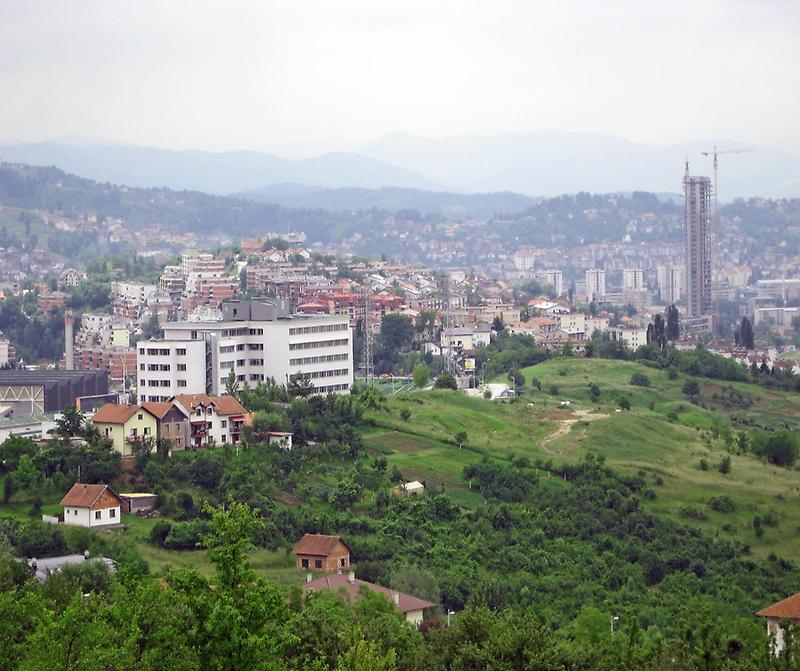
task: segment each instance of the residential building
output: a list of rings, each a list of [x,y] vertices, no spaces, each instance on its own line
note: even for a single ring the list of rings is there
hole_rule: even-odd
[[[622,341],[630,348],[635,350],[639,347],[647,344],[647,328],[625,327],[608,328],[608,333],[611,340]]]
[[[443,329],[441,335],[441,347],[459,349],[466,351],[471,351],[479,347],[484,347],[490,345],[491,331],[491,327],[487,324],[477,324],[473,326],[455,327]]]
[[[585,271],[586,295],[591,300],[598,300],[603,298],[606,293],[606,284],[605,271],[600,269],[589,269]]]
[[[296,564],[298,569],[322,571],[330,573],[349,568],[350,564],[350,547],[338,536],[315,534],[305,534],[295,547]]]
[[[90,484],[76,483],[63,498],[60,504],[64,509],[64,524],[89,528],[101,526],[118,525],[121,521],[121,498],[106,484]]]
[[[685,250],[687,313],[689,317],[699,317],[710,314],[712,310],[711,281],[711,247],[712,243],[711,228],[711,182],[708,177],[690,176],[687,161],[684,179],[685,211]]]
[[[59,287],[75,287],[85,280],[87,276],[85,272],[78,271],[72,268],[68,268],[61,272],[58,277],[57,283]]]
[[[170,400],[175,401],[187,411],[189,416],[190,433],[189,442],[190,446],[196,448],[214,445],[238,443],[246,420],[247,411],[233,396],[209,396],[205,394],[190,394],[177,396]]]
[[[158,428],[158,419],[153,413],[142,405],[121,405],[108,403],[104,405],[91,417],[91,421],[98,429],[102,437],[111,441],[113,449],[123,456],[133,456],[133,443],[151,440],[156,441]]]
[[[419,627],[423,620],[425,610],[436,607],[435,603],[385,587],[355,578],[355,574],[351,571],[346,575],[342,573],[322,576],[316,579],[307,580],[302,589],[305,593],[323,590],[330,590],[344,593],[348,601],[355,602],[360,598],[362,588],[382,594],[392,603],[399,612],[403,613],[407,622]]]
[[[177,402],[144,402],[140,406],[156,417],[157,425],[156,439],[168,441],[172,451],[178,451],[186,449],[190,444],[190,411]]]
[[[44,584],[52,574],[59,572],[66,566],[79,566],[90,562],[94,562],[105,565],[109,572],[115,572],[117,567],[115,561],[111,559],[103,557],[92,557],[87,549],[83,554],[76,554],[61,556],[42,558],[31,558],[27,559],[27,564],[35,573],[35,578],[40,584]]]
[[[781,653],[785,646],[784,629],[781,623],[786,622],[796,626],[800,621],[800,592],[761,610],[756,613],[757,616],[766,618],[767,635],[772,639],[773,653],[777,655]]]
[[[629,290],[632,291],[641,291],[645,289],[644,282],[644,274],[642,268],[625,268],[623,271],[623,291]]]
[[[681,298],[682,292],[682,282],[684,274],[684,268],[680,266],[663,265],[657,267],[657,281],[660,298],[665,303],[670,304],[678,302]]]
[[[212,342],[204,340],[152,340],[138,343],[137,365],[138,371],[137,395],[139,402],[163,402],[172,397],[188,393],[205,393],[211,389],[211,372],[208,368],[208,351]]]
[[[173,395],[210,393],[218,395],[224,393],[227,378],[232,370],[240,384],[254,385],[268,377],[283,385],[296,376],[308,377],[318,393],[348,393],[353,380],[352,343],[350,320],[346,315],[310,315],[290,314],[286,303],[249,300],[233,300],[221,304],[222,320],[169,322],[164,325],[164,340],[139,343],[139,400],[163,400],[169,390]]]

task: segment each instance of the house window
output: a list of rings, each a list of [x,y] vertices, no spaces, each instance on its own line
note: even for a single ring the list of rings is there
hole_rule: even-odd
[[[76,509],[74,509],[73,512],[74,515],[77,515],[78,514],[78,510]]]
[[[221,441],[222,443],[226,443],[227,441],[227,437],[226,435],[222,435],[221,437]]]
[[[143,414],[138,414],[138,420],[143,420]]]
[[[340,557],[342,558],[339,558],[339,567],[345,567],[346,563],[346,559],[344,557]]]
[[[305,559],[301,559],[301,564],[302,568],[308,568],[309,566],[309,560],[304,558]]]
[[[144,435],[149,435],[150,433],[150,429],[149,427],[145,427],[144,430]]]
[[[116,516],[116,509],[110,509],[109,513],[109,517],[111,518],[115,518]]]
[[[101,511],[97,510],[99,511],[95,511],[95,519],[97,520],[101,519]]]
[[[221,427],[223,428],[227,428],[227,420],[221,420]]]
[[[322,560],[318,559],[314,560],[314,565],[316,569],[321,569],[322,567]]]

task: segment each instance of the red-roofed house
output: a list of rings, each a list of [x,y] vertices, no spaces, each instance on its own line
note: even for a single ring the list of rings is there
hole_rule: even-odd
[[[773,650],[776,654],[780,653],[784,647],[784,632],[780,625],[782,620],[786,620],[795,625],[800,621],[800,592],[774,604],[757,612],[756,615],[767,619],[767,634],[774,639]]]
[[[379,585],[357,579],[352,571],[348,575],[340,574],[326,575],[306,582],[303,588],[304,593],[328,589],[343,593],[349,601],[353,602],[358,600],[361,596],[362,588],[382,594],[394,604],[396,609],[405,615],[406,621],[417,626],[422,622],[425,610],[436,607],[435,603]]]
[[[98,429],[102,437],[111,441],[113,448],[123,456],[131,456],[133,452],[133,444],[138,441],[151,440],[155,441],[157,437],[157,417],[149,410],[140,405],[121,405],[108,403],[103,406],[91,417],[91,421]]]
[[[108,485],[76,483],[62,499],[61,504],[64,508],[64,524],[87,527],[95,527],[119,524],[121,520],[121,499]]]
[[[200,447],[213,444],[223,444],[238,443],[247,412],[245,408],[232,396],[211,396],[204,394],[187,394],[173,397],[170,401],[176,401],[188,412],[190,419],[190,442],[193,447]]]

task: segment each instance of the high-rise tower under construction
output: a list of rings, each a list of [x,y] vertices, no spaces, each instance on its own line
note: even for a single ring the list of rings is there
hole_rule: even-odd
[[[685,211],[685,254],[687,313],[691,319],[712,314],[711,280],[712,274],[710,255],[712,242],[711,219],[712,214],[710,205],[712,188],[710,178],[703,176],[690,176],[687,161],[684,179]]]

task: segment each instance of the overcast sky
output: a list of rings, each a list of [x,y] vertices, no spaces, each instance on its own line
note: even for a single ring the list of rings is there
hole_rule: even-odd
[[[719,137],[767,145],[800,154],[800,3],[795,0],[664,1],[414,0],[263,0],[259,1],[143,0],[1,0],[0,5],[0,141],[31,141],[66,135],[84,135],[158,146],[220,149],[348,146],[396,130],[431,136],[520,132],[549,129],[616,134],[633,140],[662,143]]]

